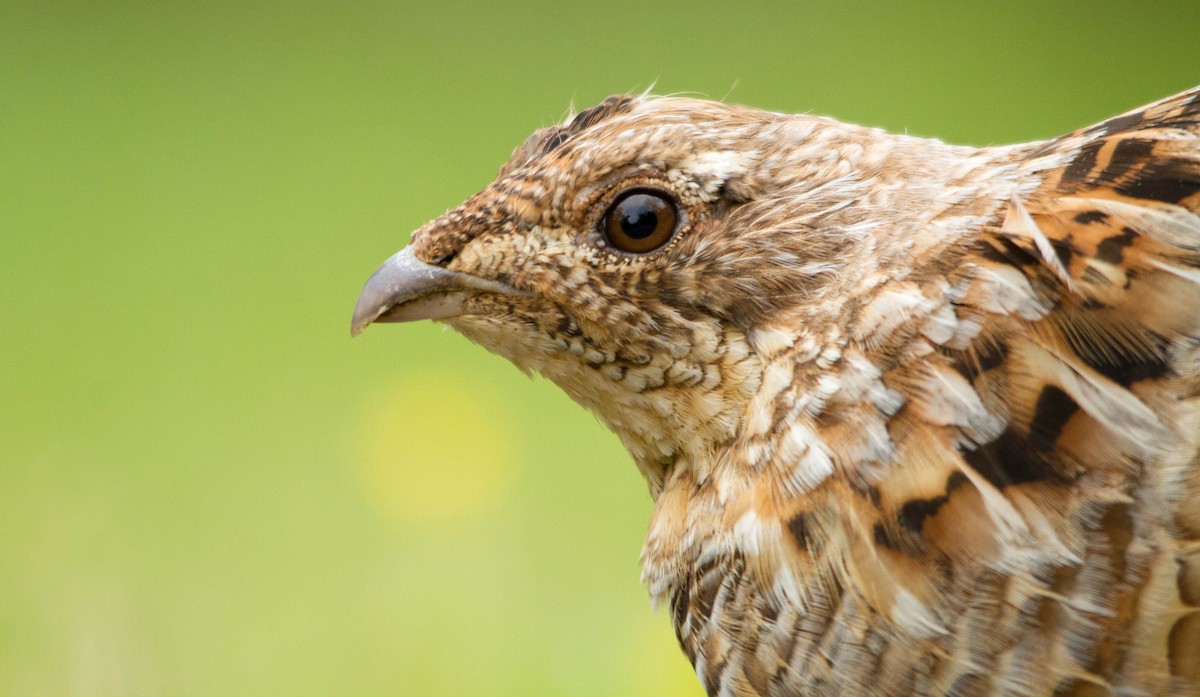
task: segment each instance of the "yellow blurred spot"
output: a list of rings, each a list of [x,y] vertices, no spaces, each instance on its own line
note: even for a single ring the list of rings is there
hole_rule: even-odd
[[[440,375],[411,377],[384,386],[368,404],[361,422],[366,428],[361,438],[360,477],[370,501],[388,517],[405,524],[435,524],[467,519],[496,509],[512,490],[516,476],[515,434],[504,405],[492,394],[460,379]]]

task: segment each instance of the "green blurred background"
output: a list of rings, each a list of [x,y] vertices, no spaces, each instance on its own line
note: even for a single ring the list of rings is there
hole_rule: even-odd
[[[543,379],[528,380],[505,363],[432,324],[377,327],[351,342],[349,313],[363,280],[417,226],[481,188],[527,133],[617,91],[693,92],[783,111],[809,111],[975,145],[1052,136],[1200,83],[1200,3],[931,4],[646,2],[412,5],[396,2],[0,2],[0,508],[0,695],[700,695],[663,614],[652,613],[639,580],[638,554],[651,500],[616,439]]]

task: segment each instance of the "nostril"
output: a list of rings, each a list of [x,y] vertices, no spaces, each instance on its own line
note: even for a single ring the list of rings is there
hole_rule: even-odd
[[[458,253],[457,251],[453,251],[441,257],[434,261],[435,265],[444,267],[448,264],[455,259]]]

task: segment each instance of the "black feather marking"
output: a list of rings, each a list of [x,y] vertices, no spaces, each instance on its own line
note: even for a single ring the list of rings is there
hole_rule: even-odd
[[[953,366],[959,374],[969,381],[973,383],[978,376],[1003,364],[1007,358],[1008,350],[1004,344],[984,339],[976,342],[969,352],[955,352],[956,358]]]
[[[998,488],[1031,482],[1046,481],[1065,481],[1061,475],[1055,470],[1041,453],[1034,452],[1025,437],[1010,426],[996,440],[978,447],[974,450],[963,453],[963,460],[990,483]]]
[[[1029,445],[1038,450],[1051,450],[1068,421],[1079,409],[1078,404],[1062,389],[1053,385],[1047,385],[1042,390],[1038,398],[1029,428]]]
[[[903,505],[898,513],[898,521],[905,528],[915,533],[920,533],[926,518],[936,515],[939,508],[947,502],[948,498],[944,495],[928,499],[921,499],[909,501]]]
[[[550,129],[539,145],[536,152],[537,155],[544,155],[554,151],[564,143],[570,136],[566,129],[559,127]]]
[[[1172,368],[1167,355],[1166,341],[1161,337],[1153,336],[1153,345],[1149,350],[1130,355],[1123,354],[1111,357],[1097,356],[1094,351],[1080,351],[1073,348],[1089,367],[1105,377],[1121,385],[1126,387],[1143,380],[1160,378],[1172,374]]]
[[[1182,158],[1166,158],[1148,163],[1135,178],[1116,187],[1116,191],[1126,196],[1170,203],[1178,203],[1200,191],[1200,163]]]
[[[721,575],[711,573],[710,569],[698,573],[691,597],[694,602],[695,613],[701,622],[707,623],[710,619],[716,603],[717,596],[721,588]]]
[[[888,548],[892,548],[892,545],[887,533],[886,529],[882,523],[876,523],[873,528],[873,538],[876,544]]]
[[[1102,222],[1108,219],[1108,214],[1101,211],[1092,210],[1077,214],[1074,218],[1074,222],[1085,225],[1095,223]]]
[[[1041,263],[1038,257],[1020,246],[1012,239],[1008,237],[999,236],[991,238],[992,244],[988,241],[981,241],[978,247],[979,255],[986,260],[1001,264],[1019,266],[1035,266]]]
[[[1115,181],[1139,164],[1147,160],[1150,156],[1156,143],[1154,140],[1137,138],[1127,138],[1118,141],[1108,164],[1098,177],[1099,180],[1110,182]]]
[[[787,526],[789,531],[799,547],[803,550],[808,550],[809,540],[808,526],[805,514],[802,512],[796,515],[788,521]]]
[[[576,135],[589,128],[615,115],[626,112],[633,108],[635,98],[628,95],[615,95],[607,98],[599,104],[580,112],[567,125],[546,129],[534,151],[534,156],[543,156],[558,150]]]
[[[1062,178],[1063,182],[1077,182],[1085,180],[1096,164],[1099,151],[1104,144],[1104,140],[1094,140],[1084,145],[1063,173]]]
[[[633,106],[635,98],[629,95],[614,95],[607,98],[598,105],[587,109],[581,112],[574,117],[567,127],[570,135],[576,134],[612,116],[630,111]]]
[[[1138,236],[1137,232],[1128,227],[1123,227],[1121,234],[1106,238],[1097,245],[1096,258],[1114,265],[1120,265],[1124,259],[1124,250],[1131,245]]]
[[[1144,122],[1145,118],[1145,110],[1139,110],[1128,114],[1112,118],[1099,125],[1104,135],[1112,135],[1126,131]]]
[[[1052,240],[1051,244],[1055,251],[1056,255],[1064,267],[1069,266],[1071,260],[1076,252],[1073,242],[1069,237],[1062,240]]]
[[[986,372],[1004,363],[1007,357],[1008,351],[1007,345],[998,342],[988,341],[981,341],[974,344],[976,362],[980,372]]]
[[[901,526],[915,533],[920,533],[926,519],[936,515],[941,506],[949,500],[949,495],[968,481],[961,472],[955,471],[947,479],[945,486],[944,494],[927,499],[915,499],[907,502],[898,510],[897,519]]]
[[[779,609],[775,602],[764,602],[760,607],[760,611],[764,622],[768,624],[772,624],[778,619]]]
[[[670,600],[673,623],[681,644],[683,644],[682,632],[687,616],[689,593],[689,582],[685,579],[683,586],[672,593]]]

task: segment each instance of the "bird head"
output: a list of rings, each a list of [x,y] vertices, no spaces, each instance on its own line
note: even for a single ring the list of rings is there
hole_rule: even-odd
[[[625,443],[655,492],[675,463],[709,461],[721,445],[734,439],[764,381],[765,359],[813,335],[820,348],[845,305],[846,289],[862,280],[879,261],[873,195],[888,189],[889,167],[906,160],[904,138],[821,118],[783,115],[697,99],[617,96],[575,116],[562,125],[539,130],[514,152],[492,185],[414,233],[410,244],[383,264],[367,282],[352,318],[355,335],[371,323],[431,319],[443,322],[524,370],[542,373],[599,416]],[[930,153],[926,146],[908,159],[915,168]]]

